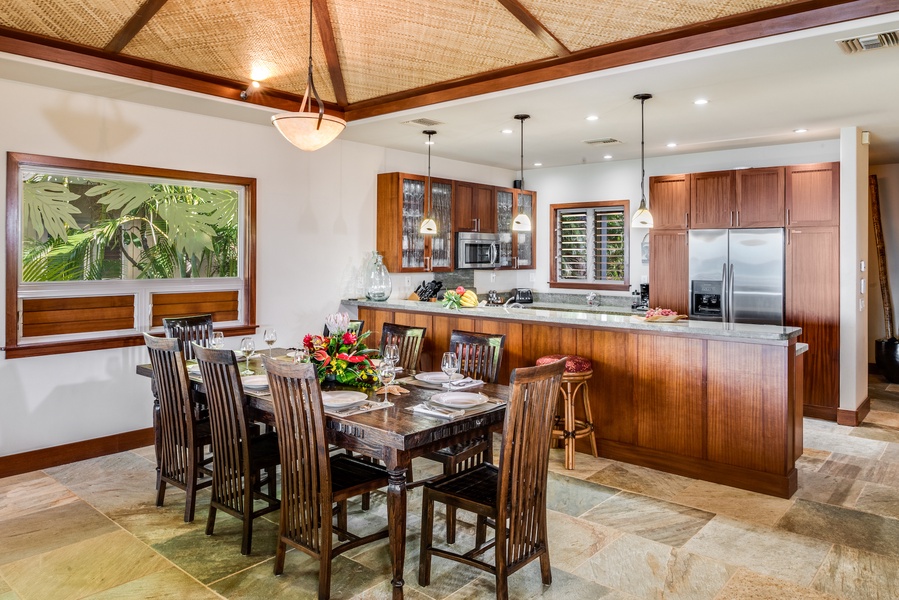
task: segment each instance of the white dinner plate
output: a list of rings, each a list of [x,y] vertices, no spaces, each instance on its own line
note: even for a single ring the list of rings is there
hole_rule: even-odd
[[[322,392],[322,398],[324,406],[330,408],[335,408],[346,407],[366,402],[368,399],[368,395],[362,392],[343,390],[335,391]]]
[[[430,401],[436,404],[456,408],[469,408],[483,404],[487,402],[487,398],[483,394],[468,392],[445,392],[432,395]]]
[[[258,375],[251,375],[242,377],[242,383],[245,388],[250,389],[264,389],[269,387],[268,375],[260,374]]]
[[[442,372],[426,372],[422,373],[415,374],[415,379],[429,383],[446,383],[450,381],[455,381],[464,378],[463,374],[457,373],[453,374],[452,379],[448,378],[446,374]]]

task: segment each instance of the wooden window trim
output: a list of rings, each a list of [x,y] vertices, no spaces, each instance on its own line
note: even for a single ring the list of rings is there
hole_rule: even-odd
[[[627,218],[630,214],[630,200],[614,200],[610,201],[595,201],[587,202],[554,204],[550,205],[551,214],[549,219],[550,233],[550,279],[548,283],[550,288],[592,290],[619,291],[630,291],[630,223]],[[570,209],[588,209],[620,206],[623,210],[625,227],[624,232],[624,269],[625,277],[624,282],[617,284],[586,283],[558,281],[557,276],[557,263],[555,253],[557,242],[556,224],[558,217],[558,211]]]
[[[245,177],[66,158],[14,152],[7,152],[6,255],[6,331],[4,352],[7,359],[134,346],[144,344],[141,333],[111,336],[99,332],[96,338],[44,343],[19,344],[17,327],[19,291],[18,261],[21,250],[21,208],[19,200],[20,168],[66,168],[90,171],[242,186],[244,194],[243,217],[246,223],[243,242],[243,293],[244,303],[240,324],[215,328],[229,336],[252,335],[256,330],[256,178]]]

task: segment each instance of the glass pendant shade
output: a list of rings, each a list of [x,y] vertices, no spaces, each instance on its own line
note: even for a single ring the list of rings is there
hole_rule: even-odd
[[[343,119],[327,114],[321,115],[317,112],[302,112],[284,113],[271,116],[272,122],[278,130],[291,144],[305,151],[313,151],[321,148],[333,141],[345,128],[346,123]]]
[[[524,213],[519,213],[515,218],[512,224],[512,230],[521,232],[530,231],[532,227],[530,218]]]
[[[646,208],[645,200],[641,202],[640,206],[633,216],[631,226],[636,228],[640,227],[645,228],[653,228],[653,218],[650,211]]]
[[[420,233],[426,235],[435,235],[437,232],[437,225],[435,219],[429,216],[422,221],[420,228]]]
[[[653,218],[646,204],[645,189],[645,128],[644,111],[645,101],[652,98],[652,94],[642,93],[633,96],[633,99],[641,100],[641,201],[638,209],[632,217],[631,227],[638,228],[653,228]]]

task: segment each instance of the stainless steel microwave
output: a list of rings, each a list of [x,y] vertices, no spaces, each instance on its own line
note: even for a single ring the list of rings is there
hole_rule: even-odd
[[[499,234],[469,232],[458,232],[456,243],[456,268],[491,269],[500,266],[500,238]]]

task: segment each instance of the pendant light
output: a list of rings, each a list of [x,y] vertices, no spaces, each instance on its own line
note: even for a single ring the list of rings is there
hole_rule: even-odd
[[[512,231],[521,232],[531,231],[532,226],[530,218],[521,211],[521,206],[519,203],[519,211],[512,223]],[[520,128],[521,132],[520,141],[520,172],[519,189],[524,190],[523,165],[523,151],[524,129],[524,121],[531,116],[527,114],[518,114],[513,117],[520,121]]]
[[[307,87],[298,112],[276,114],[271,117],[272,122],[278,130],[290,143],[305,151],[313,151],[324,147],[336,138],[344,129],[346,125],[345,120],[325,113],[323,104],[314,85],[313,78],[312,47],[312,0],[310,0],[309,9],[309,49]],[[306,110],[311,107],[310,91],[318,105],[318,111]]]
[[[636,228],[653,228],[653,218],[646,205],[645,188],[645,158],[644,147],[645,143],[644,128],[644,107],[645,101],[653,97],[651,94],[645,93],[634,95],[633,98],[641,101],[641,201],[638,209],[633,216],[632,220],[631,227]]]
[[[432,203],[428,202],[429,209],[426,217],[422,222],[420,228],[420,233],[424,235],[433,235],[437,234],[437,225],[435,219],[433,218]],[[431,181],[431,147],[433,144],[431,137],[437,133],[435,130],[424,130],[422,133],[428,136],[427,144],[428,148],[428,168],[425,192],[425,199],[430,199]]]

